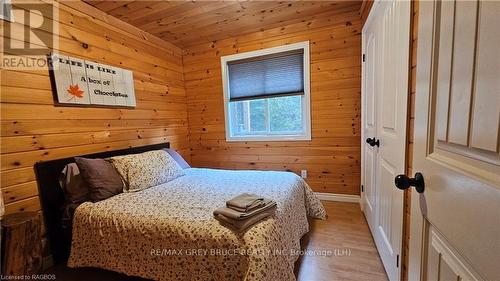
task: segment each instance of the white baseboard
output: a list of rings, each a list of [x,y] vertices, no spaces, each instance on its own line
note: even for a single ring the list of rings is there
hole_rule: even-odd
[[[331,201],[345,202],[358,203],[360,202],[360,196],[358,195],[351,195],[341,194],[327,193],[315,192],[316,195],[320,200]]]

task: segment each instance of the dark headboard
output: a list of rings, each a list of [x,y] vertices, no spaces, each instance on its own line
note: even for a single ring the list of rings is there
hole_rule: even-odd
[[[51,253],[55,264],[66,261],[69,256],[71,241],[71,230],[66,230],[62,227],[61,222],[62,210],[65,199],[64,194],[58,180],[60,173],[67,164],[74,162],[74,157],[73,157],[35,163],[35,170],[42,207],[43,212],[48,235]],[[156,144],[104,152],[86,155],[80,155],[81,157],[92,158],[104,158],[122,155],[140,153],[148,151],[169,148],[169,143]]]

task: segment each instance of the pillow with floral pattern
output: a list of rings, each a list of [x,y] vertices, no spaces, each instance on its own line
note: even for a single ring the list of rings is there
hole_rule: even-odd
[[[184,170],[177,163],[165,150],[155,150],[137,154],[132,154],[112,157],[108,159],[115,167],[121,176],[125,183],[123,192],[134,192],[165,183],[185,174]]]

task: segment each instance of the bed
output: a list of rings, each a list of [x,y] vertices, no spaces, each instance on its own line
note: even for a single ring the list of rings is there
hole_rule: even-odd
[[[169,182],[134,193],[123,193],[97,203],[85,202],[77,208],[73,220],[71,251],[68,262],[69,267],[96,267],[116,271],[129,275],[158,280],[295,280],[293,269],[300,247],[300,238],[309,231],[307,217],[322,218],[326,216],[324,208],[304,181],[295,174],[287,172],[253,171],[240,171],[188,168],[185,175]],[[243,192],[250,192],[274,199],[278,207],[275,215],[259,223],[244,233],[237,233],[223,226],[213,218],[213,210],[224,205],[226,200]]]

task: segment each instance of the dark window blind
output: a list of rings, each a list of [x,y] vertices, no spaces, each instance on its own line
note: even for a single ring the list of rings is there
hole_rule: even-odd
[[[291,95],[304,95],[304,80],[303,49],[239,60],[228,62],[230,101],[237,101]]]
[[[12,9],[11,1],[9,0],[2,0],[0,4],[0,19],[3,19],[8,21],[12,21],[11,16],[11,7]]]

